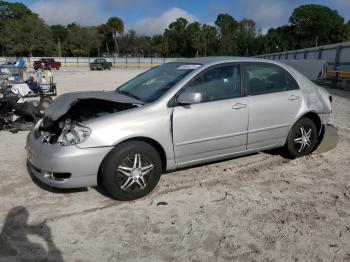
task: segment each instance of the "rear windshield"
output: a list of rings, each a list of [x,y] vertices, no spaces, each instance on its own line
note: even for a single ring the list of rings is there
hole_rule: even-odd
[[[149,103],[155,101],[192,71],[196,69],[202,65],[200,64],[192,64],[180,62],[175,62],[162,65],[158,67],[151,69],[140,75],[131,80],[116,90],[118,92],[135,98],[145,103]]]

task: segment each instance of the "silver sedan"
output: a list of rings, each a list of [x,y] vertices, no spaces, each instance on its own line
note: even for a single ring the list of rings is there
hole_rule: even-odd
[[[61,95],[51,104],[44,117],[29,134],[27,140],[28,168],[31,174],[43,182],[54,187],[67,188],[94,186],[102,184],[113,198],[121,200],[130,200],[144,196],[154,189],[158,182],[162,173],[180,168],[226,159],[268,149],[279,148],[292,159],[312,153],[322,139],[331,111],[332,98],[326,90],[316,85],[291,67],[274,61],[248,58],[218,57],[208,57],[183,60],[162,65],[147,71],[126,83],[112,92],[80,92]]]

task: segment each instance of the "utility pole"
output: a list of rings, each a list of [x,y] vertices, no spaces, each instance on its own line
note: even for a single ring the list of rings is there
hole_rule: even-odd
[[[117,32],[114,32],[113,35],[115,42],[117,53],[119,58],[119,49],[117,41]]]
[[[58,39],[58,56],[61,57],[61,48],[60,39]]]
[[[108,43],[106,40],[106,44],[107,52],[109,55],[109,50]]]

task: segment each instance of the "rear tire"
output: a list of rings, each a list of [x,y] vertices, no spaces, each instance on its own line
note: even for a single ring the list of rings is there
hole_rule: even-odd
[[[118,145],[116,149],[112,150],[107,156],[103,162],[102,167],[102,183],[110,196],[115,199],[124,201],[138,199],[150,193],[156,186],[160,178],[162,171],[162,164],[160,156],[156,149],[147,143],[139,141],[130,141]]]
[[[294,158],[305,156],[312,153],[316,146],[318,137],[317,130],[315,123],[311,119],[307,118],[302,118],[297,122],[296,122],[289,133],[285,147],[286,152],[289,157]]]

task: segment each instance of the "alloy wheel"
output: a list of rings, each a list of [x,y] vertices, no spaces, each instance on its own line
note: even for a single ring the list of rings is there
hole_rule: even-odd
[[[153,175],[154,165],[151,160],[144,155],[138,153],[131,155],[127,156],[123,161],[121,161],[117,169],[116,177],[116,181],[119,186],[123,191],[130,192],[134,192],[142,190],[146,188],[147,184]]]
[[[301,153],[309,148],[312,144],[311,140],[312,134],[312,128],[303,126],[301,126],[298,131],[297,131],[294,139],[294,143],[296,148],[299,153]]]

